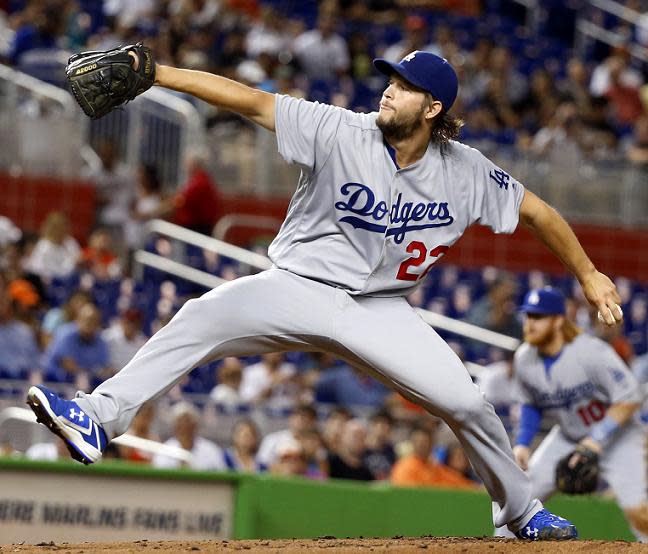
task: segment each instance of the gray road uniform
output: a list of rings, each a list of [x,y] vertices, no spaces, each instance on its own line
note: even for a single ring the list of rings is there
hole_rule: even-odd
[[[582,333],[565,346],[554,363],[546,363],[533,345],[523,344],[516,353],[514,362],[520,402],[539,408],[544,416],[552,418],[557,422],[535,451],[530,459],[528,472],[533,485],[533,495],[545,502],[556,490],[554,481],[557,462],[574,450],[578,442],[590,434],[593,425],[602,419],[611,404],[623,402],[633,403],[642,401],[643,394],[635,377],[611,346],[599,339]],[[617,502],[622,509],[635,508],[647,500],[647,479],[645,431],[640,426],[638,415],[616,433],[604,450],[600,460],[602,475],[615,494]]]
[[[458,357],[408,304],[405,296],[420,284],[429,267],[476,221],[500,233],[512,233],[517,225],[524,187],[473,149],[453,141],[443,156],[433,145],[417,163],[399,170],[376,124],[376,114],[363,114],[280,95],[276,96],[276,132],[279,151],[287,162],[300,165],[302,173],[285,221],[269,252],[275,267],[260,274],[229,282],[186,304],[166,327],[159,331],[118,374],[98,387],[90,396],[79,392],[76,403],[106,429],[109,438],[124,432],[140,405],[167,390],[192,368],[211,360],[273,351],[316,350],[331,352],[374,376],[446,420],[456,434],[494,501],[494,522],[522,527],[543,505],[532,498],[530,481],[514,462],[507,436],[491,405],[486,402]]]

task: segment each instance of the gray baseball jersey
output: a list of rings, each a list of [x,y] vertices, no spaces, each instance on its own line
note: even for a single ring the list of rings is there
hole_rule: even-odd
[[[525,188],[476,150],[457,142],[451,142],[445,156],[431,144],[421,160],[403,169],[398,169],[376,124],[377,113],[359,114],[337,107],[276,95],[276,130],[279,152],[287,162],[298,164],[302,170],[297,190],[291,202],[286,220],[269,250],[270,257],[277,267],[339,287],[353,295],[394,296],[407,294],[422,281],[429,268],[458,240],[469,225],[478,221],[498,233],[512,233],[517,225]]]
[[[517,351],[514,359],[516,376],[521,402],[531,404],[554,416],[558,422],[539,445],[529,460],[528,474],[532,484],[533,495],[545,502],[556,492],[555,469],[559,461],[573,451],[579,441],[589,434],[590,427],[603,418],[609,405],[619,402],[638,402],[642,396],[639,384],[626,365],[608,344],[597,338],[582,333],[565,346],[557,359],[546,365],[536,348],[524,343]],[[617,503],[623,510],[636,509],[646,502],[647,472],[645,450],[645,435],[636,418],[622,428],[603,451],[599,462],[603,477],[614,493]],[[647,541],[648,537],[628,523],[639,541]],[[506,528],[498,528],[495,534],[499,536],[513,536]]]
[[[577,441],[588,435],[591,426],[603,418],[609,405],[619,402],[641,402],[642,394],[638,382],[624,362],[606,342],[582,333],[570,343],[566,344],[558,358],[547,368],[537,349],[525,343],[516,352],[514,361],[516,377],[522,402],[533,405],[556,418],[563,434],[569,439]]]

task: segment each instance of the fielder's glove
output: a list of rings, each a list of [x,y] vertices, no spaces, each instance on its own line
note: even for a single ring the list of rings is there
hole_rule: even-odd
[[[131,100],[151,87],[155,79],[155,64],[150,49],[141,43],[125,46],[105,51],[89,51],[73,55],[69,60],[66,69],[66,74],[73,94],[86,115],[93,119],[97,119],[105,115],[115,108]],[[129,52],[136,54],[139,62],[137,71],[133,68],[135,61]]]
[[[587,448],[581,445],[577,447],[574,451],[563,458],[559,461],[556,467],[555,482],[557,489],[565,493],[572,494],[585,494],[593,492],[597,489],[600,471],[598,454]]]

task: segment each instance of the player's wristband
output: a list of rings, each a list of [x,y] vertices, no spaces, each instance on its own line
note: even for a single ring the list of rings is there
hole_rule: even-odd
[[[530,446],[534,438],[539,430],[542,418],[542,411],[537,407],[527,404],[523,404],[521,407],[519,430],[516,440],[516,445],[520,445],[528,447]]]
[[[606,416],[601,420],[592,428],[589,436],[600,445],[604,448],[609,442],[618,430],[620,427],[619,423],[609,416]]]

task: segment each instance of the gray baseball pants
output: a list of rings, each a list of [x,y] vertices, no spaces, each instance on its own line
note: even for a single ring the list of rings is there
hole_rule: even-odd
[[[197,299],[189,300],[169,323],[152,337],[120,372],[100,385],[91,394],[77,393],[77,402],[112,438],[125,432],[142,404],[163,394],[195,367],[227,356],[245,356],[277,351],[328,351],[360,368],[444,420],[452,428],[493,500],[493,519],[496,526],[508,524],[513,530],[522,527],[543,505],[531,496],[531,482],[514,461],[508,437],[498,416],[473,382],[461,361],[432,328],[423,321],[403,297],[382,298],[350,295],[343,290],[275,268],[253,276],[241,278],[218,287]]]

